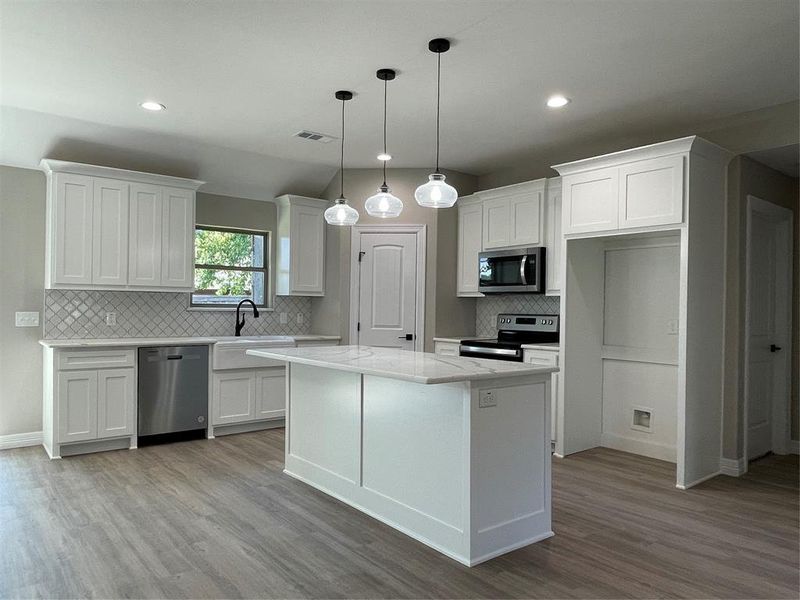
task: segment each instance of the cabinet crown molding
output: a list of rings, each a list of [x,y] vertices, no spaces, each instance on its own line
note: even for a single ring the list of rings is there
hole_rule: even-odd
[[[734,155],[729,151],[698,136],[689,136],[672,140],[648,145],[575,161],[551,166],[562,176],[644,160],[676,154],[685,154],[691,152],[709,158],[714,158],[726,162]]]
[[[319,207],[323,206],[326,207],[332,203],[332,200],[323,199],[289,194],[285,194],[275,198],[274,202],[279,205],[287,206],[292,204],[309,206],[314,207]]]
[[[504,197],[533,192],[542,192],[546,189],[547,181],[546,177],[540,179],[534,180],[476,192],[474,195],[484,199],[489,199],[497,197]]]
[[[195,191],[207,182],[204,181],[177,177],[115,168],[53,159],[44,157],[40,162],[40,168],[49,176],[55,173],[68,173],[103,178],[116,179],[131,182],[145,183],[187,189]]]

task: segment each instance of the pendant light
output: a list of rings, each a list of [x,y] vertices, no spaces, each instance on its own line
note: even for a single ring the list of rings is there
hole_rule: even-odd
[[[376,72],[377,79],[384,81],[384,107],[383,130],[383,152],[379,157],[383,162],[383,183],[378,190],[378,193],[368,198],[365,202],[365,208],[367,213],[371,216],[381,218],[394,218],[399,216],[403,209],[403,202],[398,198],[392,194],[386,183],[386,164],[390,158],[390,156],[387,151],[387,82],[394,79],[396,75],[395,71],[391,69],[381,69]]]
[[[435,172],[429,176],[429,181],[416,189],[415,198],[418,204],[424,207],[437,208],[448,208],[454,205],[458,197],[457,190],[445,182],[445,176],[439,171],[439,138],[441,70],[441,55],[449,50],[450,42],[446,39],[438,38],[430,41],[428,46],[430,51],[437,54],[437,97],[436,120],[436,165]]]
[[[327,223],[331,225],[342,226],[350,226],[355,224],[359,218],[358,212],[353,208],[347,204],[347,200],[344,196],[344,170],[343,166],[345,137],[345,102],[352,99],[353,95],[350,91],[339,90],[335,94],[335,98],[342,101],[342,124],[341,143],[340,166],[340,183],[341,181],[340,195],[333,206],[329,207],[324,213],[324,217]]]

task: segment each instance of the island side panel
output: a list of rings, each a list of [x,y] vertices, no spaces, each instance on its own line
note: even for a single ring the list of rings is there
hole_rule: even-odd
[[[465,564],[469,563],[469,383],[461,382],[429,385],[365,375],[364,380],[362,478],[363,504],[374,512],[380,512],[389,523]]]
[[[471,535],[470,564],[473,565],[553,535],[551,526],[550,374],[541,376],[506,378],[472,382],[471,394]],[[491,400],[485,399],[481,407],[481,395],[491,391]]]
[[[352,486],[360,484],[361,436],[361,375],[338,370],[292,364],[288,372],[286,425],[287,431],[285,471],[333,493],[344,493]]]

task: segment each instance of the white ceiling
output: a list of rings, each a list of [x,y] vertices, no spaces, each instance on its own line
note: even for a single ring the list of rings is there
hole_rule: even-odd
[[[158,2],[2,1],[0,53],[0,104],[23,111],[3,111],[3,162],[26,165],[37,151],[46,152],[60,143],[59,131],[48,132],[48,118],[37,119],[37,112],[63,117],[58,128],[81,141],[80,122],[96,123],[94,145],[103,142],[103,131],[114,132],[109,144],[146,154],[149,140],[153,156],[169,157],[182,142],[191,163],[193,147],[224,148],[262,159],[266,172],[281,180],[281,170],[291,164],[299,176],[329,180],[338,162],[338,144],[318,144],[291,136],[302,128],[338,135],[340,106],[332,94],[337,89],[352,89],[357,95],[348,105],[348,167],[378,167],[375,156],[380,147],[382,85],[373,74],[378,67],[397,68],[399,77],[389,84],[389,147],[395,167],[428,167],[433,160],[436,57],[427,50],[427,40],[440,35],[452,39],[454,48],[443,56],[442,166],[477,175],[497,170],[519,154],[632,129],[694,123],[795,100],[798,96],[798,5],[796,0],[735,1],[731,0],[462,0],[354,0]],[[575,100],[559,112],[544,107],[545,98],[557,91]],[[147,114],[136,105],[145,98],[161,101],[169,110]]]

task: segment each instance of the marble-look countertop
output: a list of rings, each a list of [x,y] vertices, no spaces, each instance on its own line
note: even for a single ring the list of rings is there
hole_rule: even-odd
[[[433,384],[539,374],[557,372],[557,368],[543,367],[522,363],[462,357],[454,357],[395,349],[360,346],[329,346],[323,347],[268,349],[249,349],[246,354],[306,365],[403,380],[424,384]]]
[[[540,343],[526,344],[522,344],[522,349],[546,350],[549,351],[558,351],[560,347],[559,342],[554,342],[550,343]]]
[[[263,341],[267,344],[293,344],[297,342],[340,340],[340,336],[312,335],[298,335],[296,336],[246,336],[172,337],[103,338],[67,339],[45,339],[38,341],[42,346],[53,348],[111,347],[175,346],[180,345],[210,345],[225,341]]]

